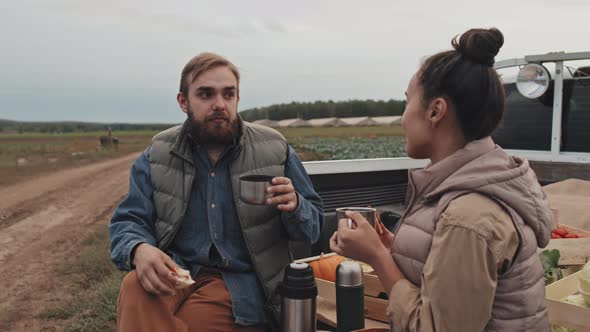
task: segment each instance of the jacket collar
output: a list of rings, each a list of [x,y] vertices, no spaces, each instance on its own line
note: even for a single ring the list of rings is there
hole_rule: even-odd
[[[444,181],[451,175],[466,164],[479,157],[489,152],[496,147],[491,137],[486,137],[482,139],[470,142],[462,148],[437,163],[429,165],[422,169],[413,170],[409,172],[409,179],[414,185],[417,197],[423,197],[434,191]]]

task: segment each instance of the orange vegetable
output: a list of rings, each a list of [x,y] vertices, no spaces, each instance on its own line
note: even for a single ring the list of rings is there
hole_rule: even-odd
[[[335,282],[336,276],[336,269],[339,263],[346,259],[342,256],[338,255],[334,255],[326,258],[321,258],[317,260],[311,262],[308,264],[312,267],[315,278],[321,279],[333,282]]]
[[[557,234],[562,237],[565,237],[568,233],[565,229],[561,228],[556,228],[558,229],[554,229],[552,232]]]

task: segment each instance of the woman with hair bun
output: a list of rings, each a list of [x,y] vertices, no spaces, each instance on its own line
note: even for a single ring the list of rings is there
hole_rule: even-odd
[[[331,249],[339,254],[366,262],[372,266],[389,294],[388,316],[395,331],[549,331],[545,296],[544,273],[536,252],[537,247],[545,247],[550,239],[552,216],[546,198],[527,160],[510,156],[494,143],[490,135],[500,122],[504,107],[504,90],[498,74],[493,67],[494,59],[504,42],[503,34],[497,28],[470,30],[452,40],[453,49],[433,55],[426,59],[410,81],[406,92],[407,104],[402,120],[408,156],[412,158],[428,158],[432,161],[425,169],[409,170],[405,213],[394,235],[377,222],[376,233],[364,218],[354,212],[348,215],[356,226],[349,228],[345,220],[340,220],[337,230],[331,238]]]

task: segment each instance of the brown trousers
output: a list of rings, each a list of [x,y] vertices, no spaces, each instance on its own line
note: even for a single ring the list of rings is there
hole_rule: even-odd
[[[149,331],[165,332],[170,331],[229,331],[252,332],[261,332],[265,331],[264,325],[248,326],[241,326],[236,324],[232,315],[231,298],[221,275],[217,273],[205,272],[200,272],[193,285],[182,290],[177,290],[174,296],[157,296],[147,293],[141,285],[135,271],[131,271],[123,279],[118,299],[117,308],[118,317],[117,324],[117,330],[122,332]]]

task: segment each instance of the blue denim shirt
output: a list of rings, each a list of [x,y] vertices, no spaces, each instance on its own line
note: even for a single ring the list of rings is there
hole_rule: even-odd
[[[229,167],[230,145],[215,164],[210,163],[206,150],[195,146],[193,155],[196,169],[195,183],[190,194],[190,202],[180,228],[167,252],[182,267],[190,270],[194,279],[202,266],[213,266],[222,269],[222,275],[232,299],[232,308],[236,323],[246,325],[266,322],[263,306],[265,299],[262,289],[259,284],[243,238],[233,198]],[[123,270],[131,270],[131,254],[137,245],[144,242],[156,246],[156,242],[153,231],[155,216],[151,183],[148,152],[141,155],[134,163],[131,170],[129,193],[116,209],[110,225],[111,247],[111,256],[117,267]],[[282,213],[283,224],[291,240],[313,243],[318,240],[323,218],[321,199],[313,188],[312,184],[302,164],[293,149],[289,146],[289,153],[285,169],[285,176],[291,179],[298,196],[298,206],[294,212]],[[217,255],[211,255],[212,247],[216,249]]]

